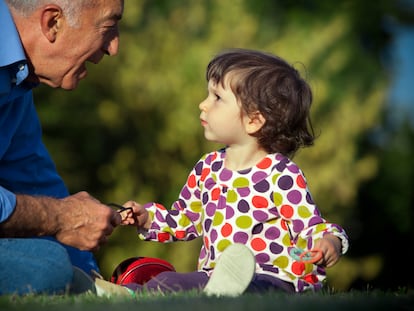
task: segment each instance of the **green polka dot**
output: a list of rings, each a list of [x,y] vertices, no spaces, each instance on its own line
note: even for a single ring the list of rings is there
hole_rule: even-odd
[[[190,207],[189,205],[190,210],[196,213],[198,213],[202,211],[202,205],[201,201],[197,201],[199,202],[191,202]]]
[[[280,174],[276,174],[272,176],[272,181],[274,185],[275,185],[278,178],[279,178]]]
[[[283,196],[279,193],[275,192],[273,194],[273,198],[275,206],[279,206],[282,205],[283,200]]]
[[[217,211],[216,211],[214,215],[213,222],[213,226],[217,226],[221,224],[222,223],[223,223],[224,218],[223,214]]]
[[[326,224],[325,223],[321,223],[321,224],[316,225],[314,231],[314,233],[318,233],[326,230],[327,228]]]
[[[291,244],[291,238],[289,234],[285,234],[282,240],[284,246],[290,246]]]
[[[298,208],[298,212],[299,216],[301,216],[303,218],[308,218],[312,216],[312,214],[306,206],[299,206]]]
[[[222,252],[232,243],[229,240],[225,239],[221,240],[217,245],[217,247],[218,251]]]
[[[237,192],[233,190],[229,190],[227,193],[227,202],[232,203],[236,202],[238,198]]]
[[[288,257],[286,256],[279,256],[273,261],[273,265],[274,265],[282,269],[283,269],[287,268],[289,261]]]
[[[191,223],[188,217],[184,216],[183,216],[179,219],[178,224],[182,227],[186,227]]]
[[[249,185],[249,181],[248,179],[243,177],[238,177],[240,178],[236,178],[233,182],[233,187],[235,188],[239,188],[248,187]]]
[[[244,216],[241,216],[237,217],[236,221],[236,225],[240,228],[242,229],[246,229],[250,227],[251,227],[252,223],[252,218],[251,220],[250,216],[242,215]]]

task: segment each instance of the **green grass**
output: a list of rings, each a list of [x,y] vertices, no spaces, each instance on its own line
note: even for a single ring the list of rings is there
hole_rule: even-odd
[[[370,291],[362,292],[357,290],[344,293],[310,293],[293,295],[278,293],[254,294],[245,294],[236,298],[227,298],[207,297],[201,294],[193,292],[167,295],[140,295],[135,298],[102,298],[86,294],[78,295],[47,296],[43,295],[13,296],[0,296],[0,310],[33,311],[42,310],[69,311],[83,310],[87,311],[102,310],[114,310],[131,311],[135,310],[150,311],[181,311],[185,310],[204,311],[216,311],[267,310],[276,311],[281,310],[285,311],[290,310],[331,310],[335,311],[342,310],[414,310],[414,292],[394,292]]]

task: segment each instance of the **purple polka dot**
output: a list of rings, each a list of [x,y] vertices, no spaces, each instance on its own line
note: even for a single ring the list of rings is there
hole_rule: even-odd
[[[233,218],[234,214],[235,214],[234,210],[231,206],[227,206],[226,209],[225,214],[226,214],[225,218],[226,216],[226,219],[230,219]]]
[[[216,184],[217,183],[213,180],[215,179],[209,178],[208,177],[205,181],[204,186],[207,190],[211,190]]]
[[[255,183],[256,183],[266,178],[267,177],[267,173],[266,173],[262,171],[260,171],[253,173],[253,174],[251,178],[252,182]]]
[[[210,229],[212,224],[212,220],[210,219],[206,219],[204,223],[204,228],[205,232],[209,232]]]
[[[289,176],[282,176],[278,181],[278,185],[280,189],[284,190],[288,190],[288,189],[292,188],[293,184],[293,179]]]
[[[234,234],[233,238],[233,242],[235,243],[239,243],[246,244],[248,240],[249,237],[247,233],[243,232],[238,232]]]
[[[297,204],[301,202],[302,196],[300,191],[296,190],[291,190],[293,191],[289,191],[289,193],[287,195],[288,200],[293,204]]]
[[[257,264],[258,263],[266,263],[270,260],[270,256],[268,254],[264,253],[260,253],[255,256]]]
[[[264,222],[263,221],[267,220],[268,216],[269,215],[265,212],[260,210],[254,210],[253,213],[253,217],[256,221],[260,222]]]
[[[181,196],[185,199],[189,199],[191,196],[191,194],[187,186],[185,186],[182,190],[180,194],[181,194]]]
[[[309,191],[308,193],[307,191],[306,195],[306,199],[307,203],[312,204],[313,206],[314,202],[313,199]]]
[[[275,242],[271,242],[273,243],[270,243],[269,248],[272,254],[280,254],[283,250],[283,246],[282,246]]]
[[[280,230],[278,228],[274,227],[270,227],[265,231],[265,235],[266,239],[273,240],[279,238],[280,234]]]
[[[175,220],[174,219],[171,214],[168,214],[166,217],[166,221],[167,225],[171,228],[176,228],[177,226],[177,224]]]
[[[263,193],[269,190],[270,186],[268,182],[269,181],[263,180],[262,181],[258,183],[253,186],[255,190],[261,193]]]
[[[214,172],[216,172],[220,170],[223,164],[223,161],[218,161],[214,162],[211,166],[211,170]]]
[[[299,232],[303,230],[304,228],[304,224],[302,220],[295,219],[297,220],[292,220],[293,227],[293,231],[295,232]]]
[[[218,234],[216,229],[212,229],[210,235],[210,239],[211,243],[213,243],[217,240]]]
[[[252,234],[258,234],[262,232],[263,228],[263,224],[262,223],[258,223],[260,224],[255,225],[252,230]]]
[[[221,172],[219,177],[221,181],[229,181],[227,180],[231,179],[232,175],[233,175],[232,171],[225,169],[223,169],[222,172]]]
[[[208,193],[204,192],[206,193],[203,193],[202,198],[201,200],[204,205],[209,201],[209,197]]]
[[[238,188],[236,189],[238,194],[242,197],[245,197],[249,195],[250,193],[250,188],[248,187],[241,187],[243,188]]]
[[[295,173],[299,173],[299,169],[297,165],[295,164],[290,164],[292,165],[288,165],[287,167],[290,172]]]
[[[242,213],[246,213],[248,212],[250,208],[248,202],[245,200],[240,200],[238,204],[237,209]]]
[[[309,226],[313,226],[317,224],[323,223],[324,222],[322,218],[318,216],[314,217],[313,217],[309,220],[308,225]]]
[[[206,210],[206,215],[210,217],[213,217],[216,210],[216,205],[213,203],[209,203],[206,205],[205,212]]]

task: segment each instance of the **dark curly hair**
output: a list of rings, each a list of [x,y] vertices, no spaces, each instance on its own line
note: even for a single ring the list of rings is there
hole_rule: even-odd
[[[232,91],[240,102],[245,112],[250,115],[259,111],[265,119],[265,123],[259,131],[253,134],[258,140],[261,147],[269,153],[280,153],[292,157],[299,148],[313,145],[315,137],[310,117],[310,109],[312,101],[312,91],[307,82],[300,76],[299,72],[284,60],[274,55],[254,50],[240,49],[230,49],[219,54],[211,60],[207,67],[206,78],[216,83],[220,83],[224,86],[224,78],[228,74]]]

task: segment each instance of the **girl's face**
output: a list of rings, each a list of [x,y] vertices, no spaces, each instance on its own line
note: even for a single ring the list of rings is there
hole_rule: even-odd
[[[248,120],[248,118],[241,108],[241,104],[237,99],[231,88],[227,75],[224,79],[224,88],[221,83],[216,83],[211,80],[208,83],[208,94],[206,99],[199,104],[201,112],[200,116],[201,124],[204,128],[204,135],[207,140],[217,142],[228,146],[241,143],[249,137],[245,129],[245,124]]]

